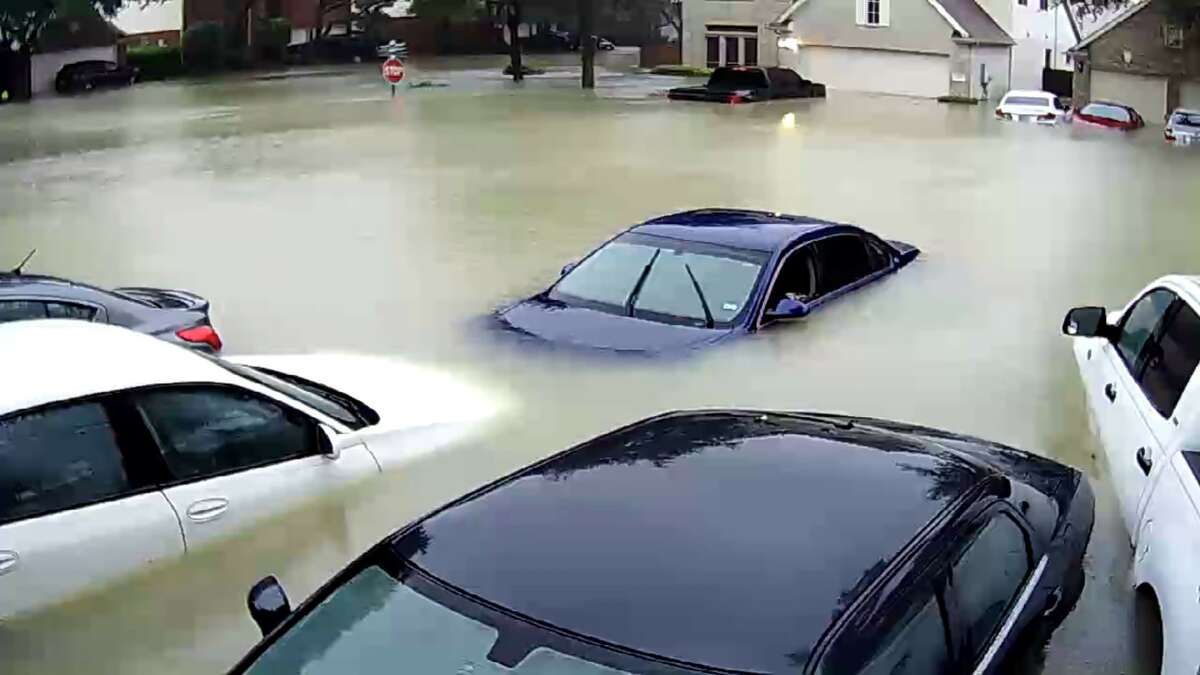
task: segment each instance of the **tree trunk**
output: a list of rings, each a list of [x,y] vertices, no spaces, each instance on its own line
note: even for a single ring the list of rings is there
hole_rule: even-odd
[[[581,52],[582,79],[581,84],[584,89],[595,89],[595,56],[596,42],[593,36],[595,31],[594,0],[578,0],[579,24],[579,36]]]
[[[523,69],[521,48],[519,34],[519,29],[521,22],[521,13],[520,0],[509,0],[507,7],[507,22],[510,38],[510,64],[514,82],[519,82],[523,80]]]

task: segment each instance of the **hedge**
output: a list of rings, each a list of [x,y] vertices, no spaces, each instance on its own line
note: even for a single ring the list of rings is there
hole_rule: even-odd
[[[139,79],[144,81],[159,80],[180,76],[184,71],[182,51],[179,47],[171,46],[149,46],[129,49],[126,56],[126,61],[128,65],[135,67],[139,70]]]

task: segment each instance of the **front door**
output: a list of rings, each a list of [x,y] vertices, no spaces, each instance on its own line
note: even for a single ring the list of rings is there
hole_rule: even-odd
[[[170,483],[163,492],[178,513],[189,550],[289,510],[350,483],[378,473],[378,466],[363,444],[348,447],[335,456],[323,454],[319,424],[306,415],[260,395],[239,388],[201,385],[167,388],[139,393],[135,399],[151,428],[164,459]]]
[[[149,480],[135,458],[123,452],[107,406],[101,401],[72,403],[19,413],[0,420],[0,619],[44,607],[130,574],[151,563],[182,554],[184,549],[176,515],[162,493]]]

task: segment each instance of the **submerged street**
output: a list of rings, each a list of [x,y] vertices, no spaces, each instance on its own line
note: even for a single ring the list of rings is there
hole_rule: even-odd
[[[371,65],[294,78],[174,82],[0,109],[0,268],[15,265],[33,247],[39,251],[27,269],[108,286],[188,288],[209,299],[228,354],[346,351],[386,354],[440,367],[492,392],[502,411],[468,442],[415,460],[407,469],[90,596],[0,626],[6,672],[213,673],[229,668],[259,636],[245,609],[245,589],[267,573],[279,576],[295,603],[386,533],[477,486],[614,427],[671,409],[733,407],[809,410],[897,419],[992,439],[1060,460],[1088,473],[1098,497],[1084,595],[1030,673],[1134,673],[1128,539],[1118,517],[1102,455],[1089,430],[1081,384],[1060,322],[1075,305],[1122,303],[1153,277],[1196,271],[1199,158],[1192,152],[1163,144],[1157,119],[1132,135],[1068,125],[1049,128],[999,123],[989,107],[948,106],[925,100],[830,91],[829,98],[730,106],[668,102],[661,93],[684,80],[603,71],[596,93],[579,92],[576,73],[562,68],[515,86],[500,75],[502,57],[413,62],[409,78],[445,86],[405,89],[393,100]],[[592,358],[527,349],[498,338],[485,319],[493,309],[547,288],[562,267],[625,227],[654,216],[708,205],[764,209],[852,223],[921,248],[922,256],[902,272],[795,324],[775,326],[739,342],[681,359]]]

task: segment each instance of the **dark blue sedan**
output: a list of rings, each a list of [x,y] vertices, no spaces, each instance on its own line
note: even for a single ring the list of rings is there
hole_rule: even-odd
[[[900,269],[918,256],[918,249],[906,243],[884,240],[857,227],[805,217],[744,210],[706,209],[659,217],[626,230],[577,263],[564,267],[562,277],[548,290],[498,312],[497,316],[506,329],[554,343],[617,351],[662,352],[709,345],[739,334],[753,333],[772,323],[802,318],[831,301]]]

